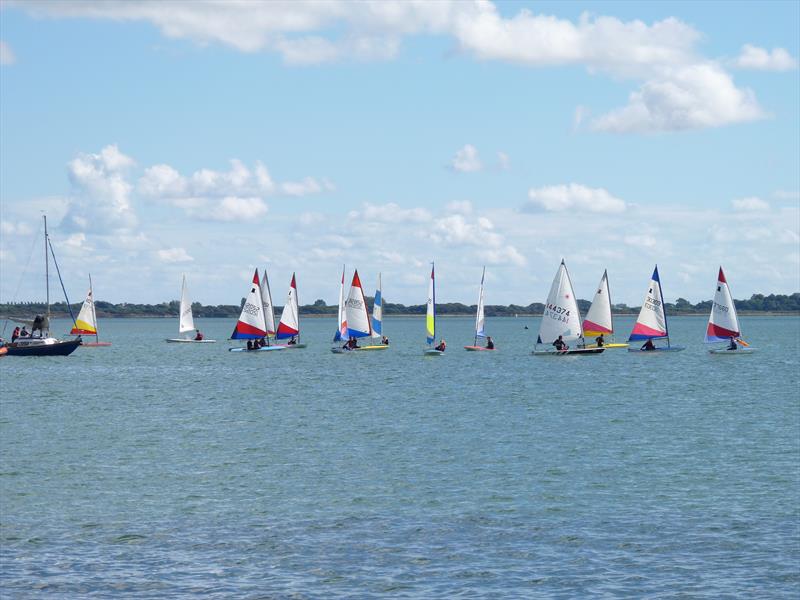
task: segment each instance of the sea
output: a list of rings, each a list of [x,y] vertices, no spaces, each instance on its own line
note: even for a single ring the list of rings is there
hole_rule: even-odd
[[[449,347],[442,357],[424,357],[424,320],[386,317],[383,327],[391,342],[389,351],[331,354],[334,319],[303,319],[301,339],[308,348],[280,352],[230,353],[233,320],[198,319],[196,323],[216,344],[167,344],[164,339],[178,335],[176,319],[101,319],[101,337],[111,348],[79,348],[71,357],[0,357],[0,597],[7,598],[561,598],[797,598],[800,581],[800,317],[741,316],[744,337],[758,351],[751,355],[711,356],[704,345],[705,317],[670,318],[671,343],[687,346],[684,352],[643,354],[611,349],[597,356],[532,357],[539,318],[489,318],[485,324],[499,351],[471,353],[473,318],[440,318],[438,326]],[[624,342],[634,317],[620,317],[615,323]],[[68,323],[55,321],[54,332],[67,332]]]

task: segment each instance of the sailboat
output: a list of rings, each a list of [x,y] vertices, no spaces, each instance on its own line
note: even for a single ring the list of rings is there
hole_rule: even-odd
[[[427,300],[426,323],[426,341],[429,347],[424,350],[424,355],[429,356],[438,356],[443,354],[445,350],[440,350],[433,346],[436,336],[436,322],[435,299],[435,267],[432,262],[432,267]]]
[[[349,340],[361,338],[371,338],[373,334],[372,326],[365,296],[357,270],[355,270],[349,292],[344,305],[344,320],[340,317],[340,329],[339,340],[334,339],[335,342],[345,338]],[[350,347],[346,343],[344,346],[331,348],[334,353],[341,353],[366,350],[385,349],[386,345],[374,346]]]
[[[299,307],[299,303],[296,285],[296,278],[293,272],[288,294],[276,332],[276,339],[281,340],[288,340],[285,348],[292,349],[306,348],[306,344],[300,344]]]
[[[196,331],[193,319],[192,306],[186,283],[186,277],[184,273],[182,280],[181,297],[179,309],[179,333],[187,333]],[[217,340],[205,339],[198,340],[188,336],[180,338],[169,338],[165,340],[170,343],[215,343]]]
[[[44,226],[45,273],[46,285],[46,315],[38,315],[31,321],[21,320],[21,322],[31,325],[31,335],[18,338],[4,347],[8,356],[65,356],[71,354],[82,342],[80,337],[73,340],[62,341],[51,336],[49,331],[50,315],[49,272],[49,258],[51,254],[67,303],[73,323],[75,319],[63,284],[48,233],[46,216],[43,216]],[[35,331],[39,331],[39,335],[34,335]]]
[[[708,351],[713,354],[751,354],[756,350],[750,347],[744,340],[740,339],[741,333],[734,302],[722,268],[720,266],[714,299],[713,301],[705,338],[707,344],[722,342],[727,342],[729,346],[713,348]],[[731,339],[736,348],[730,348]]]
[[[250,288],[238,320],[230,339],[251,340],[260,340],[267,337],[267,329],[258,272],[256,268],[251,283]],[[244,347],[228,348],[232,352],[272,351],[288,349],[283,345],[266,345],[257,348]]]
[[[563,258],[548,294],[545,308],[542,317],[536,347],[532,353],[537,356],[544,356],[576,354],[598,354],[603,352],[606,348],[586,348],[584,344],[580,315],[572,284]],[[552,345],[560,337],[565,344],[565,349],[546,348]],[[569,343],[574,343],[575,347],[569,347]],[[546,349],[536,349],[543,345]]]
[[[100,347],[111,346],[111,342],[100,341],[99,337],[95,307],[93,297],[93,293],[91,276],[89,273],[89,290],[73,327],[70,332],[71,335],[91,336],[95,336],[95,342],[88,342],[84,341],[82,345],[88,347]]]
[[[381,350],[388,349],[389,345],[383,342],[384,339],[382,325],[382,288],[381,275],[379,272],[378,277],[376,290],[374,298],[371,322],[372,332],[370,338],[374,342],[364,346],[359,347],[358,350],[364,351]]]
[[[474,344],[471,346],[463,346],[468,351],[484,351],[495,350],[494,346],[491,348],[484,346],[478,346],[477,342],[479,337],[486,338],[485,329],[484,302],[484,289],[485,267],[484,265],[479,291],[478,302],[476,312]]]
[[[613,322],[611,308],[611,303],[607,271],[605,269],[590,307],[585,317],[582,325],[584,338],[596,338],[602,335],[611,337],[611,341],[603,344],[604,348],[613,348],[628,347],[628,343],[614,343],[613,338]],[[591,347],[596,347],[596,344],[592,344]]]
[[[628,342],[634,342],[646,340],[650,342],[651,348],[641,347],[629,347],[628,352],[667,351],[680,351],[685,349],[684,347],[671,345],[669,335],[662,290],[658,270],[656,265],[637,320],[629,337]],[[657,339],[666,339],[667,346],[654,346],[651,341]]]

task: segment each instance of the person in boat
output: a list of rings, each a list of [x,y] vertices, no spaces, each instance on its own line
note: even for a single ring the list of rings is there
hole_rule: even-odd
[[[640,349],[643,351],[654,351],[656,348],[651,338],[648,338],[646,342],[644,343]]]
[[[247,343],[247,350],[249,351],[254,349],[253,341],[252,340],[248,340]]]
[[[347,344],[349,349],[353,350],[359,348],[356,337],[351,336],[349,339]]]
[[[385,345],[389,345],[389,339],[387,336],[382,336],[381,343],[381,344]]]
[[[444,352],[446,349],[446,343],[444,339],[442,339],[444,338],[440,339],[440,343],[434,349],[440,352]]]
[[[603,334],[601,333],[596,339],[596,346],[599,348],[604,346],[605,342]]]
[[[568,349],[568,345],[564,341],[562,335],[559,335],[557,339],[552,344],[558,352],[566,351]]]
[[[17,326],[12,333],[12,337],[11,339],[12,343],[15,342],[18,337],[20,337],[20,328],[21,327]]]
[[[297,340],[296,336],[292,336],[288,342],[288,345],[295,345],[297,344]]]
[[[26,326],[23,326],[21,331],[20,332],[19,337],[29,337],[30,335],[31,334],[27,331]]]
[[[486,347],[487,350],[493,350],[494,348],[494,343],[491,337],[489,336],[487,336],[487,340]]]
[[[196,328],[196,334],[194,338],[195,341],[202,341],[204,336],[203,335],[198,328],[197,330]]]
[[[735,337],[731,336],[729,342],[729,344],[727,348],[729,350],[738,350],[738,346],[736,342]]]

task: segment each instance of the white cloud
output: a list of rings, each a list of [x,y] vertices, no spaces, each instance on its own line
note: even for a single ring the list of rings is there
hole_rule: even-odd
[[[13,222],[4,220],[0,222],[0,234],[11,236],[26,236],[32,233],[30,226],[23,222]]]
[[[138,190],[140,194],[150,197],[157,197],[178,198],[185,195],[188,188],[188,181],[178,173],[175,169],[168,165],[160,164],[147,168],[138,183]]]
[[[0,65],[13,65],[16,61],[16,56],[7,42],[0,40]]]
[[[190,262],[194,260],[183,247],[175,247],[175,248],[163,249],[158,250],[156,253],[158,257],[162,262],[169,263],[173,263]]]
[[[642,133],[688,130],[715,127],[761,119],[766,116],[751,90],[736,88],[729,74],[713,63],[699,63],[673,69],[664,69],[660,75],[645,82],[638,90],[630,95],[628,105],[593,119],[591,125],[594,130],[621,133],[635,132]]]
[[[128,229],[138,223],[131,201],[132,186],[127,180],[126,171],[135,164],[131,158],[121,153],[116,145],[108,145],[98,154],[80,154],[68,164],[69,177],[73,187],[73,193],[69,200],[69,205],[63,224],[68,228],[84,230],[101,230]]]
[[[775,48],[771,51],[749,44],[745,44],[742,48],[741,53],[734,62],[734,65],[742,69],[781,71],[793,70],[797,68],[797,60],[792,57],[787,50],[780,48]]]
[[[365,203],[360,211],[351,211],[348,215],[349,220],[370,223],[385,223],[389,224],[400,223],[417,223],[431,220],[431,214],[426,208],[413,208],[405,209],[394,203],[389,203],[381,205],[376,205]]]
[[[471,172],[480,171],[482,168],[482,164],[479,158],[477,149],[470,144],[466,144],[465,146],[457,151],[455,157],[452,159],[451,164],[452,169],[461,172]]]
[[[651,235],[642,234],[640,235],[628,235],[623,238],[624,243],[630,246],[649,249],[656,247],[657,241],[655,237]]]
[[[757,197],[745,197],[747,198],[735,199],[731,202],[733,207],[736,211],[745,211],[749,212],[754,211],[766,211],[770,208],[768,203]]]
[[[284,194],[297,197],[329,191],[333,191],[335,188],[332,183],[327,180],[317,181],[315,178],[307,177],[300,182],[285,182],[281,184],[281,189]]]
[[[93,3],[65,0],[18,4],[31,13],[56,17],[77,17],[150,22],[169,38],[190,40],[201,45],[220,43],[244,52],[270,51],[279,53],[287,64],[304,65],[344,60],[386,60],[397,56],[403,37],[415,35],[439,35],[454,38],[462,52],[477,59],[510,62],[536,68],[566,65],[582,65],[591,73],[607,73],[617,79],[635,79],[645,82],[631,96],[629,105],[592,120],[592,128],[601,131],[628,132],[677,131],[751,121],[764,116],[751,91],[738,89],[723,68],[700,56],[696,49],[704,34],[672,16],[650,24],[584,13],[575,21],[524,9],[507,19],[490,0],[421,2],[394,0],[368,0],[354,4],[343,0],[320,2],[232,2],[220,0],[162,3],[143,1]],[[767,51],[747,44],[737,64],[751,68],[786,68],[797,63],[782,48]],[[477,162],[468,156],[454,161],[453,169],[480,170]],[[574,127],[579,126],[589,109],[575,112]]]
[[[584,211],[596,213],[620,213],[626,211],[626,203],[622,200],[613,196],[606,190],[602,188],[590,188],[586,186],[574,183],[566,185],[547,186],[539,188],[533,188],[528,191],[529,201],[523,206],[523,210],[530,211],[541,210],[551,212],[561,212],[569,210]]]
[[[778,190],[773,193],[775,197],[781,200],[800,200],[800,192],[796,191],[784,190]]]
[[[213,220],[226,221],[253,221],[261,217],[267,213],[268,208],[261,198],[255,197],[240,197],[230,196],[222,199],[220,203],[211,210],[200,215]]]
[[[471,202],[467,201],[452,201],[446,205],[447,212],[468,215],[473,212],[473,207]]]

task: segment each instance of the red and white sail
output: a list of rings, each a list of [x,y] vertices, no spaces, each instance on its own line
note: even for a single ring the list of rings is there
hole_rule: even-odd
[[[285,339],[294,337],[299,335],[299,305],[296,284],[295,274],[293,274],[286,303],[285,303],[277,330],[276,339]]]
[[[722,268],[720,266],[716,288],[705,339],[706,343],[728,341],[731,337],[738,338],[741,334],[734,302]]]
[[[345,271],[345,267],[344,264],[341,278],[337,317],[337,330],[334,338],[334,342],[337,342],[343,339],[347,339],[347,319],[345,307],[344,285]]]
[[[258,271],[256,269],[238,321],[230,339],[257,339],[265,337],[267,333],[261,296]]]
[[[357,270],[355,270],[348,296],[345,304],[347,332],[348,337],[366,337],[371,335],[372,331],[368,309],[366,300]]]
[[[584,337],[596,337],[602,334],[609,334],[613,333],[613,327],[607,271],[604,271],[591,305],[583,322]]]

